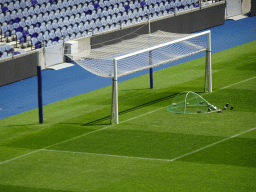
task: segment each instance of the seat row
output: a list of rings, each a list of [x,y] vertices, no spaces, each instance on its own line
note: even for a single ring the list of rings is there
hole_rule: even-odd
[[[160,17],[161,16],[171,14],[175,11],[174,9],[172,9],[161,11],[162,10],[156,11],[151,9],[147,10],[140,10],[142,11],[135,10],[127,12],[111,15],[101,17],[103,18],[92,19],[91,15],[79,14],[75,16],[71,14],[71,17],[59,18],[60,19],[49,20],[48,14],[40,19],[40,17],[36,18],[32,18],[28,17],[27,20],[22,19],[19,23],[10,24],[4,23],[1,28],[6,37],[17,34],[19,40],[23,33],[23,36],[31,35],[33,37],[35,33],[38,34],[42,32],[53,30],[64,27],[73,28],[75,32],[92,29],[103,27],[114,24],[121,23],[124,25],[131,23],[129,20],[133,20],[132,23],[134,23],[137,21],[139,22],[146,19],[143,18],[150,14],[150,18]],[[185,7],[184,11],[185,10],[190,8],[194,8],[193,5],[189,7]],[[182,9],[178,9],[176,8],[176,12],[184,10]]]
[[[125,1],[114,3],[110,3],[110,1],[102,1],[94,3],[95,2],[87,2],[78,4],[74,4],[74,2],[73,1],[63,2],[58,2],[57,4],[53,4],[49,2],[48,3],[38,4],[33,5],[34,0],[30,1],[27,1],[26,4],[18,3],[17,2],[14,4],[12,3],[8,5],[6,3],[1,5],[0,3],[0,13],[5,13],[15,11],[22,10],[22,12],[28,12],[28,8],[31,15],[32,13],[37,14],[59,9],[60,10],[64,8],[66,9],[69,8],[74,9],[79,8],[79,9],[83,8],[85,12],[86,11],[89,10],[94,11],[92,10],[102,9],[106,7],[110,7],[117,8],[122,7],[126,10],[131,9],[138,8],[142,7],[146,5],[153,5],[162,3],[167,4],[165,3],[172,4],[177,4],[178,7],[180,3],[184,5],[188,4],[195,3],[198,1],[196,0],[165,0],[161,0],[155,1],[157,0],[139,1],[138,0],[132,1]]]
[[[25,50],[15,51],[14,52],[14,48],[9,44],[4,44],[6,45],[0,45],[0,59],[6,58],[8,57],[12,57],[13,55],[17,55],[25,52]]]

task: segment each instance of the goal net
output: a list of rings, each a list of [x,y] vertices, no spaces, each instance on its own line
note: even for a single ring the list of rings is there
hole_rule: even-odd
[[[207,101],[201,96],[191,91],[184,91],[179,94],[173,99],[172,103],[167,109],[167,111],[174,113],[187,114],[197,114],[204,113],[217,112],[218,108]]]
[[[76,62],[80,66],[94,74],[104,77],[113,77],[112,108],[112,122],[118,123],[118,105],[117,82],[118,78],[132,73],[164,64],[201,52],[206,51],[205,91],[208,84],[208,91],[211,92],[211,53],[210,31],[193,34],[180,34],[161,31],[155,31],[157,32],[139,35],[131,39],[123,40],[115,44],[107,45],[97,48],[88,50],[80,48],[76,54],[67,54],[67,56]]]

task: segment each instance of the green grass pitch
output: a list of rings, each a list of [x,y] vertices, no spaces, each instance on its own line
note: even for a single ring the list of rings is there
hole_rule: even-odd
[[[154,90],[149,89],[149,76],[145,75],[119,83],[119,110],[120,125],[110,125],[111,97],[111,87],[107,87],[48,105],[44,107],[44,124],[38,124],[38,110],[34,110],[0,120],[0,191],[9,192],[65,192],[89,191],[93,192],[138,191],[146,192],[191,191],[256,191],[256,54],[256,41],[221,52],[212,55],[213,85],[213,93],[204,93],[204,74],[205,58],[201,58],[165,69],[154,72]],[[171,104],[174,97],[182,91],[192,91],[198,93],[208,101],[221,109],[226,103],[230,103],[229,108],[221,113],[214,113],[193,115],[175,114],[167,112],[166,108]],[[234,109],[230,110],[232,104]]]

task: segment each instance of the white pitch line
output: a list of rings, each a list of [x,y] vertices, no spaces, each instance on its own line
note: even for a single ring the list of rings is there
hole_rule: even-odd
[[[124,158],[137,159],[146,160],[163,161],[171,162],[192,154],[196,153],[205,149],[213,146],[223,142],[239,136],[248,132],[252,131],[256,129],[256,127],[250,129],[234,135],[230,137],[224,139],[208,145],[206,146],[193,151],[177,157],[172,159],[165,159],[153,158],[139,157],[129,156],[117,155],[105,154],[97,153],[81,152],[69,151],[55,150],[47,149],[43,149],[44,151],[57,152],[65,153],[80,154],[84,154],[102,156],[115,157]]]
[[[47,149],[47,148],[55,146],[63,143],[68,142],[72,140],[77,139],[84,136],[94,133],[98,131],[104,130],[109,128],[110,127],[114,126],[117,124],[113,124],[100,129],[95,130],[79,136],[63,141],[46,147],[44,148],[39,149],[32,152],[30,152],[26,154],[21,155],[11,159],[1,162],[0,161],[0,165],[23,157],[40,151],[43,150]],[[157,109],[146,113],[129,119],[124,121],[120,122],[120,124],[137,118],[143,116],[157,111],[163,109],[167,107],[163,107],[158,109]],[[256,78],[256,76],[251,78],[250,78],[230,85],[219,89],[218,90],[214,90],[216,91],[230,87],[250,80]]]
[[[227,86],[219,89],[220,90],[225,89],[238,84],[251,80],[256,78],[256,76],[242,81],[241,81]]]
[[[4,164],[9,162],[23,157],[29,155],[43,150],[44,149],[40,149],[38,150],[37,150],[24,154],[20,156],[18,156],[14,158],[1,162],[0,161],[0,165]]]

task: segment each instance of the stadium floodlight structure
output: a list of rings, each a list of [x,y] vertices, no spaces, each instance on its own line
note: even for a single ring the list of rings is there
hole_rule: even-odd
[[[208,31],[192,34],[181,34],[158,31],[152,33],[140,35],[134,38],[121,41],[111,45],[106,45],[98,48],[87,50],[79,49],[77,53],[66,55],[69,57],[82,67],[94,74],[104,77],[112,77],[112,102],[111,123],[119,124],[118,109],[118,78],[133,73],[143,70],[148,69],[180,59],[189,56],[205,51],[206,51],[205,82],[204,90],[206,91],[208,86],[208,92],[212,92],[211,61],[211,33],[208,29]]]

